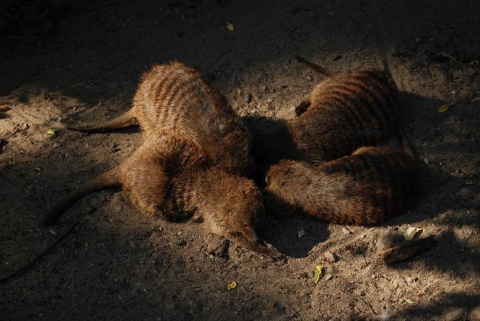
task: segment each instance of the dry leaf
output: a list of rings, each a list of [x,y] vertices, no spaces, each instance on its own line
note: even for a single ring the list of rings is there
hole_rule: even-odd
[[[416,301],[410,298],[405,298],[405,300],[408,304],[412,304],[416,303]]]
[[[445,104],[441,106],[438,108],[438,112],[441,113],[446,112],[448,109],[454,105],[454,103],[447,103],[449,104]]]
[[[440,55],[446,58],[450,59],[454,61],[456,61],[456,59],[452,56],[449,54],[445,52],[440,52]]]
[[[237,285],[235,281],[232,282],[227,285],[227,289],[230,290],[235,289]]]
[[[423,230],[421,228],[413,227],[409,227],[404,234],[404,237],[406,241],[411,241],[417,234],[418,233]]]
[[[227,21],[226,26],[226,28],[230,31],[234,31],[235,29],[234,25],[231,23]]]
[[[314,284],[317,284],[321,278],[323,274],[323,267],[320,265],[319,265],[315,267],[313,278]]]
[[[471,100],[472,103],[476,102],[480,102],[480,96],[478,97],[476,97],[472,99]]]

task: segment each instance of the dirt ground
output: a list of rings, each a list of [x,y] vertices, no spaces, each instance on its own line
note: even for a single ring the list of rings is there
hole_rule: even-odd
[[[54,241],[77,217],[82,216],[75,229],[27,270],[0,285],[0,320],[349,320],[480,320],[480,34],[480,2],[470,1],[349,1],[250,1],[162,1],[65,1],[50,11],[48,32],[11,37],[18,25],[0,35],[0,107],[11,110],[0,112],[0,278],[18,269]],[[293,117],[293,108],[321,78],[292,59],[297,53],[336,72],[372,66],[383,68],[385,62],[401,92],[400,98],[405,114],[406,131],[425,163],[425,196],[413,210],[376,227],[341,226],[310,219],[268,220],[266,239],[287,256],[287,262],[276,262],[205,233],[200,223],[171,223],[141,215],[121,192],[106,191],[88,196],[71,208],[55,228],[42,227],[42,218],[58,199],[86,180],[120,163],[143,142],[137,130],[88,135],[64,130],[66,124],[111,118],[128,109],[141,74],[157,63],[179,60],[208,76],[242,116],[259,115],[283,118]],[[378,252],[399,242],[409,225],[424,229],[421,237],[436,236],[437,246],[404,262],[386,267],[378,258]],[[324,275],[316,285],[311,277],[316,266],[323,265]],[[454,103],[445,113],[437,112],[442,105]],[[324,257],[327,252],[337,256],[335,263]],[[226,286],[235,280],[237,287],[229,291]],[[307,233],[299,239],[299,229]]]

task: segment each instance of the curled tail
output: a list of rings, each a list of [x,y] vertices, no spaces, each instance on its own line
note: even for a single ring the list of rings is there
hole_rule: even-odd
[[[67,196],[60,201],[48,214],[44,222],[47,225],[52,225],[56,222],[59,217],[68,207],[72,205],[81,198],[86,195],[93,192],[98,191],[112,187],[119,186],[121,183],[118,176],[118,169],[114,169],[92,179],[84,184]]]
[[[85,132],[99,132],[136,125],[138,125],[137,121],[131,110],[130,110],[110,120],[100,124],[95,125],[79,126],[69,126],[68,128],[69,130]]]
[[[295,59],[299,62],[307,66],[316,72],[322,75],[327,77],[332,76],[332,74],[326,70],[326,68],[311,62],[298,55],[295,55]]]

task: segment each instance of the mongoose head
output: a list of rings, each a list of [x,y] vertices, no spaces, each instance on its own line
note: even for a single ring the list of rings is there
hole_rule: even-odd
[[[223,205],[228,214],[226,218],[226,222],[228,232],[241,234],[248,240],[252,242],[259,242],[258,230],[263,226],[265,218],[265,211],[262,194],[257,186],[252,181],[245,178],[237,177],[234,181],[235,185],[230,190]]]

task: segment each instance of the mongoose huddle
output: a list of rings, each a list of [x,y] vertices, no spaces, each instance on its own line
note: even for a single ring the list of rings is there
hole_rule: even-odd
[[[409,209],[419,197],[421,190],[421,167],[416,155],[405,136],[400,123],[400,112],[396,99],[397,91],[394,83],[384,72],[372,69],[331,76],[316,86],[309,97],[297,106],[295,118],[282,122],[270,131],[254,137],[254,154],[265,170],[265,194],[267,211],[283,217],[304,214],[335,223],[365,225],[376,224]],[[323,69],[301,58],[296,59],[323,73]],[[276,143],[267,144],[276,137]]]
[[[70,128],[78,131],[93,132],[107,130],[137,124],[143,130],[145,142],[137,151],[118,167],[91,180],[59,202],[47,216],[46,223],[52,225],[66,208],[87,193],[110,187],[120,187],[127,193],[134,204],[144,213],[171,220],[181,220],[193,216],[195,220],[203,220],[210,232],[223,235],[242,234],[249,242],[259,242],[257,231],[263,223],[265,213],[262,194],[254,182],[246,177],[251,175],[253,168],[253,159],[250,153],[250,135],[225,98],[196,71],[177,62],[154,67],[144,75],[134,98],[131,110],[104,124]]]
[[[246,178],[233,175],[216,166],[211,166],[207,156],[199,145],[177,134],[163,133],[157,137],[151,137],[125,161],[117,167],[87,182],[60,202],[48,215],[46,223],[51,225],[67,207],[88,193],[112,187],[121,187],[129,196],[133,204],[143,213],[172,221],[181,221],[193,216],[198,220],[203,220],[210,231],[217,234],[240,233],[249,241],[258,242],[257,229],[261,227],[264,217],[264,206],[261,192],[252,181]]]
[[[103,124],[69,128],[73,130],[91,132],[107,130],[132,125],[140,125],[146,139],[141,147],[118,167],[89,181],[64,199],[48,214],[46,222],[52,225],[65,209],[87,193],[110,187],[121,187],[140,210],[147,214],[174,221],[190,218],[203,221],[210,232],[223,235],[241,235],[251,243],[259,243],[258,231],[264,224],[265,206],[270,214],[278,216],[291,216],[301,213],[337,223],[360,224],[374,224],[402,212],[413,204],[418,194],[419,162],[407,147],[400,149],[386,145],[402,136],[395,87],[390,78],[381,71],[368,70],[330,76],[316,87],[308,99],[300,103],[296,110],[297,116],[266,132],[253,133],[253,149],[249,132],[223,95],[206,81],[198,72],[177,62],[154,67],[144,75],[133,100],[133,106],[129,111]],[[263,192],[251,179],[255,166],[254,160],[264,169],[266,186]]]

